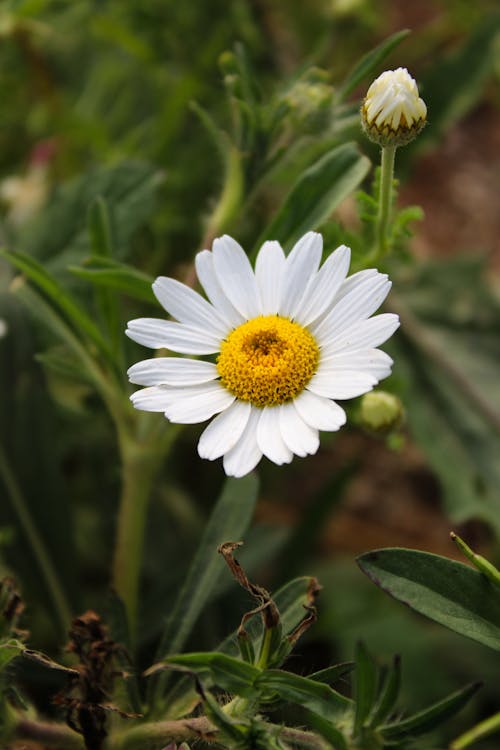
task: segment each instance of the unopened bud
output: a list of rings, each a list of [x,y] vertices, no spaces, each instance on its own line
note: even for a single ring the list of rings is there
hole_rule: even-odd
[[[367,393],[362,397],[360,405],[360,420],[363,426],[369,431],[385,435],[390,432],[401,424],[404,412],[401,400],[393,394],[383,391],[375,391]]]
[[[361,107],[361,118],[364,131],[371,140],[385,147],[405,145],[414,139],[426,124],[427,108],[424,101],[420,98],[416,81],[411,77],[406,68],[399,69],[384,72],[371,84]]]

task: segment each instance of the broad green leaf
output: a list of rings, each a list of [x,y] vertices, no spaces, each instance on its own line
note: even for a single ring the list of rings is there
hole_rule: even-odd
[[[500,588],[476,570],[468,566],[441,556],[409,549],[389,548],[374,551],[362,555],[356,560],[363,572],[375,583],[392,596],[418,612],[457,632],[496,650],[500,650]]]
[[[116,290],[133,298],[143,301],[154,303],[155,299],[152,289],[153,279],[146,274],[118,261],[107,258],[92,258],[84,266],[70,266],[68,270],[75,275],[98,286]]]
[[[385,740],[401,740],[407,737],[417,736],[429,732],[455,714],[465,705],[481,685],[478,683],[474,683],[454,693],[424,710],[400,721],[382,726],[379,731]]]
[[[375,70],[392,51],[411,33],[409,29],[404,29],[393,34],[372,50],[362,57],[360,61],[348,75],[346,79],[338,90],[337,99],[340,100],[348,96],[358,85],[375,71]]]
[[[259,240],[258,247],[267,239],[277,240],[289,247],[305,233],[316,228],[330,216],[339,203],[357,188],[370,169],[370,161],[360,153],[354,144],[348,143],[336,147],[324,155],[301,175],[288,194],[273,220]]]
[[[354,694],[355,708],[354,727],[356,734],[360,731],[364,724],[373,706],[376,697],[377,681],[377,670],[373,659],[363,644],[359,642],[356,647],[355,660]]]
[[[336,719],[341,715],[352,705],[352,701],[337,692],[327,685],[302,676],[280,670],[266,670],[255,681],[256,687],[261,690],[276,692],[281,699],[300,705],[326,719]]]
[[[14,253],[4,250],[0,254],[20,271],[49,299],[51,304],[69,321],[76,330],[82,333],[102,352],[108,355],[109,349],[98,328],[87,314],[54,277],[49,274],[40,263],[28,255],[21,253]]]
[[[259,669],[248,663],[221,653],[213,652],[201,652],[171,656],[165,662],[167,666],[179,667],[200,674],[209,672],[211,683],[235,695],[246,697],[255,697],[257,693],[254,685],[255,681],[261,673]]]

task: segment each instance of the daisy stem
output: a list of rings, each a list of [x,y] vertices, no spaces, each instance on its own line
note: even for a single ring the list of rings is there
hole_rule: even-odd
[[[376,246],[373,260],[377,261],[383,257],[389,249],[388,234],[388,230],[390,223],[392,204],[392,193],[394,174],[394,167],[396,146],[384,146],[381,152],[381,170],[378,212],[376,226]]]
[[[133,644],[137,620],[137,611],[140,577],[148,503],[153,482],[159,467],[172,443],[176,430],[168,429],[163,441],[157,440],[155,445],[149,440],[143,442],[124,434],[119,429],[119,440],[122,463],[122,491],[117,526],[117,531],[113,567],[113,581],[115,589],[124,603],[127,616],[131,643]]]

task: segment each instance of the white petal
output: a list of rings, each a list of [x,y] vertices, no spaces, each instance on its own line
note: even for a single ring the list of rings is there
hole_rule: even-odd
[[[170,402],[167,388],[160,386],[152,386],[135,392],[129,397],[136,409],[155,412],[164,412],[165,409]]]
[[[350,258],[350,249],[342,244],[327,259],[309,285],[299,307],[296,312],[295,317],[302,325],[307,326],[321,316],[330,306],[338,290],[342,284],[349,268]]]
[[[280,415],[280,428],[283,439],[285,443],[292,452],[299,456],[303,457],[309,454],[314,454],[318,450],[319,444],[319,438],[318,431],[307,424],[299,415],[294,405],[294,402],[289,402],[278,407]]]
[[[213,257],[214,267],[220,286],[232,304],[247,320],[259,315],[260,311],[258,293],[255,276],[248,258],[239,244],[231,237],[224,235],[223,237],[215,239],[213,245]]]
[[[317,372],[321,372],[323,368],[327,368],[331,371],[354,370],[359,370],[372,375],[380,380],[386,377],[390,374],[393,361],[389,355],[378,349],[365,349],[356,351],[344,351],[334,354],[329,357],[322,357]]]
[[[371,374],[344,370],[345,371],[331,372],[325,371],[316,373],[311,379],[306,388],[317,395],[332,399],[348,399],[356,397],[371,390],[379,380]]]
[[[280,244],[276,241],[269,241],[264,243],[258,254],[256,261],[255,274],[260,297],[261,314],[265,315],[276,314],[280,308],[282,289],[283,276],[286,262],[285,256]]]
[[[241,477],[249,473],[259,462],[262,457],[262,453],[258,446],[256,436],[257,426],[260,415],[260,410],[252,406],[249,419],[241,437],[232,449],[224,455],[223,464],[225,472],[228,476]]]
[[[294,401],[295,407],[300,416],[307,424],[313,428],[324,431],[336,431],[346,423],[346,415],[344,410],[337,404],[331,400],[317,395],[305,389]]]
[[[224,293],[214,270],[213,257],[212,251],[204,250],[196,255],[195,260],[195,265],[198,278],[208,298],[214,306],[221,314],[230,326],[234,328],[244,322],[244,318],[235,308]]]
[[[384,313],[366,320],[357,322],[348,328],[339,333],[329,344],[322,349],[322,357],[327,358],[336,353],[342,351],[353,351],[368,348],[373,348],[378,346],[385,342],[395,331],[399,326],[399,318],[396,314],[388,313]]]
[[[186,285],[170,277],[158,277],[153,284],[153,290],[159,302],[169,314],[180,322],[192,325],[203,330],[207,328],[212,332],[221,337],[226,336],[230,328],[216,311],[212,305],[196,292]]]
[[[129,322],[125,332],[128,337],[140,344],[153,348],[166,348],[180,353],[193,354],[212,354],[220,351],[221,338],[209,331],[204,331],[197,328],[180,323],[151,318],[139,318]]]
[[[198,443],[198,452],[201,458],[212,460],[220,457],[232,449],[240,438],[248,422],[251,410],[250,403],[237,400],[210,422],[203,432]]]
[[[183,389],[179,388],[169,388],[169,402],[164,411],[166,417],[174,423],[191,424],[205,421],[214,415],[229,407],[235,399],[233,395],[216,381],[197,386],[188,387]]]
[[[294,318],[299,307],[309,282],[317,272],[322,254],[322,236],[314,232],[309,232],[297,242],[286,259],[286,266],[282,302],[279,313],[285,317]]]
[[[375,269],[371,268],[372,269],[365,269],[355,273],[348,277],[342,284],[337,294],[336,301],[339,301],[353,290],[358,287],[367,279],[378,275],[379,272]]]
[[[375,277],[366,279],[359,287],[353,290],[334,306],[320,322],[311,326],[311,331],[321,346],[326,346],[336,337],[338,333],[347,328],[355,322],[369,318],[375,312],[385,299],[391,288],[391,283],[385,274],[380,274]]]
[[[146,386],[163,384],[167,385],[186,386],[199,384],[218,378],[218,373],[215,364],[205,361],[171,357],[158,357],[139,362],[129,368],[127,372],[130,382]]]
[[[264,456],[273,462],[278,465],[291,462],[293,458],[293,453],[286,445],[281,435],[279,411],[280,413],[280,407],[265,407],[261,412],[257,428],[257,443]]]

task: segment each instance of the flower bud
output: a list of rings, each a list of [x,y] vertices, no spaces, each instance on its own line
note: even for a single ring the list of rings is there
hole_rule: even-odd
[[[362,398],[360,404],[360,420],[363,427],[369,431],[380,434],[386,434],[390,432],[401,424],[404,412],[401,401],[398,397],[391,393],[379,390],[366,393]]]
[[[367,136],[373,141],[384,147],[405,145],[414,139],[426,124],[427,107],[424,102],[419,96],[418,88],[415,80],[411,77],[406,68],[399,68],[392,71],[385,71],[371,84],[361,107],[362,126]]]

